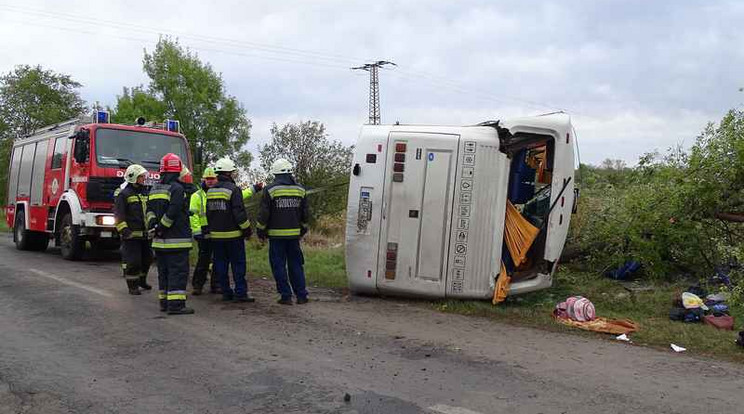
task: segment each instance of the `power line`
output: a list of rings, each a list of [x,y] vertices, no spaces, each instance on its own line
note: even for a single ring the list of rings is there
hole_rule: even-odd
[[[350,68],[353,70],[361,70],[368,71],[370,75],[369,106],[369,124],[374,125],[379,125],[381,122],[380,106],[379,83],[379,74],[378,69],[386,65],[398,66],[394,63],[389,61],[383,61],[381,60],[373,63],[368,63],[361,66]]]
[[[193,49],[270,60],[295,63],[337,69],[342,69],[352,62],[357,62],[359,59],[339,55],[233,39],[202,35],[170,30],[155,29],[147,26],[131,23],[125,23],[98,18],[94,20],[69,13],[51,12],[39,9],[25,8],[3,4],[0,4],[0,8],[16,13],[39,16],[47,18],[118,30],[180,37],[213,46],[250,50],[252,53],[201,46],[192,46]],[[426,83],[441,89],[446,89],[482,100],[503,103],[515,102],[534,108],[567,110],[554,105],[505,96],[498,97],[482,91],[471,89],[445,78],[421,71],[397,70],[392,74],[417,82]],[[370,123],[379,119],[379,90],[373,90],[373,86],[379,89],[379,71],[370,71],[370,114]],[[108,33],[98,33],[82,30],[78,27],[72,28],[45,25],[31,20],[24,20],[22,24],[46,27],[78,33],[85,33],[108,36],[131,41],[146,41],[146,39],[140,39]]]

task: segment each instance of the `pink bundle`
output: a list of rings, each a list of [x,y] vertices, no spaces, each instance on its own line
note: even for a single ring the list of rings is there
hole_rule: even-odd
[[[555,313],[557,317],[566,318],[581,322],[591,321],[596,319],[596,311],[594,306],[590,300],[580,296],[569,297],[565,302],[557,304]]]

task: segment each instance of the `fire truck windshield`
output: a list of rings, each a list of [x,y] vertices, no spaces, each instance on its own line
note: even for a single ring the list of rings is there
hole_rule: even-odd
[[[98,128],[95,135],[95,149],[97,163],[101,166],[108,166],[125,167],[134,163],[141,164],[147,168],[158,166],[161,158],[168,153],[174,153],[186,162],[186,146],[184,140],[178,137],[151,132]]]

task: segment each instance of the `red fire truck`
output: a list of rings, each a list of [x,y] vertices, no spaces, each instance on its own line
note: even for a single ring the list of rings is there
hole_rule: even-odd
[[[82,117],[39,129],[33,134],[14,143],[9,164],[6,215],[7,225],[13,229],[13,238],[17,249],[44,251],[52,238],[60,248],[62,256],[69,260],[81,260],[88,241],[94,248],[114,248],[119,245],[113,213],[113,192],[122,184],[125,168],[134,162],[140,164],[149,170],[147,185],[159,179],[159,161],[167,152],[179,155],[188,167],[193,168],[187,139],[179,132],[179,121],[167,120],[162,124],[148,123],[141,117],[134,126],[109,123],[109,114],[105,111],[97,111],[92,118]]]

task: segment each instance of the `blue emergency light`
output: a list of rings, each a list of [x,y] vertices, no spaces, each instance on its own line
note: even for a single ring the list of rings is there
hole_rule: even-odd
[[[99,110],[97,111],[96,112],[96,122],[99,123],[109,123],[110,117],[110,115],[108,111],[103,110]]]
[[[180,122],[176,120],[166,119],[164,123],[165,128],[167,131],[176,132],[180,132]]]

